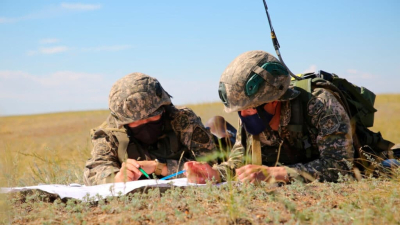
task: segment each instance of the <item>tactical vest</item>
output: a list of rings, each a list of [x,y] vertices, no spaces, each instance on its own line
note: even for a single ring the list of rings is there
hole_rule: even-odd
[[[319,158],[319,153],[317,145],[311,140],[315,140],[317,129],[314,127],[309,125],[309,123],[305,123],[307,103],[302,102],[302,98],[300,96],[290,101],[291,105],[291,118],[289,124],[283,129],[287,129],[288,133],[282,141],[283,141],[279,152],[279,144],[272,146],[267,145],[262,147],[262,164],[268,166],[275,166],[277,162],[277,158],[279,157],[279,163],[283,165],[289,165],[299,163],[306,163]],[[248,147],[246,141],[248,136],[242,124],[241,131],[241,137],[242,145]],[[280,136],[277,133],[276,136]]]
[[[170,110],[166,110],[164,118],[164,122],[163,135],[158,139],[156,143],[147,146],[143,145],[138,141],[131,137],[129,137],[129,130],[123,128],[119,129],[115,128],[116,126],[113,116],[109,116],[105,122],[97,128],[92,129],[92,138],[103,134],[110,133],[115,136],[118,142],[118,158],[120,163],[124,162],[127,158],[139,160],[169,159],[179,160],[183,156],[190,154],[187,148],[183,145],[181,143],[178,137],[172,128],[171,121],[168,115]]]

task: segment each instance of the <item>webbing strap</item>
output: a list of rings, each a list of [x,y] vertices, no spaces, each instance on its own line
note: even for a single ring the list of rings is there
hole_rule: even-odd
[[[119,160],[121,163],[126,161],[127,157],[128,159],[127,151],[129,143],[129,139],[126,133],[116,132],[112,134],[114,134],[118,140],[119,145],[118,146],[118,156]]]
[[[262,165],[261,148],[260,138],[259,135],[252,135],[252,155],[251,153],[252,159],[252,163],[250,164],[257,165]]]
[[[303,131],[303,125],[297,124],[299,125],[294,125],[288,124],[290,125],[287,125],[288,130],[294,132],[302,133]]]
[[[280,86],[280,82],[275,82],[275,77],[270,73],[266,70],[259,66],[254,66],[252,69],[252,71],[260,76],[269,84],[277,88]]]
[[[288,128],[290,131],[302,133],[303,132],[304,116],[303,110],[304,110],[303,104],[300,97],[299,97],[292,100],[290,105],[291,107],[291,114],[290,121],[288,127]]]

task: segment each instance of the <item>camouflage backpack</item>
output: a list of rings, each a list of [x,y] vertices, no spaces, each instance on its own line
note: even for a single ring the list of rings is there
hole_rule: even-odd
[[[322,70],[317,73],[312,73],[300,74],[299,76],[303,78],[302,80],[296,80],[292,78],[291,85],[297,90],[301,91],[300,97],[302,102],[307,103],[312,97],[311,93],[313,88],[323,88],[331,92],[345,108],[351,120],[353,143],[355,150],[355,158],[354,165],[362,172],[367,175],[373,173],[377,165],[386,159],[393,158],[393,152],[391,149],[394,145],[393,143],[384,139],[380,132],[376,133],[367,128],[372,127],[374,122],[374,114],[377,110],[374,108],[375,94],[366,88],[357,86],[340,77],[333,73],[328,73]],[[302,124],[302,121],[297,121],[298,124]]]

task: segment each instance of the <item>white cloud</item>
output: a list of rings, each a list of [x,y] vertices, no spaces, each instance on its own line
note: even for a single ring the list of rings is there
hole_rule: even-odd
[[[37,75],[21,71],[0,71],[0,116],[5,115],[28,114],[50,112],[78,110],[103,109],[107,109],[108,95],[113,82],[106,79],[106,77],[102,74],[67,71],[60,71],[45,75]]]
[[[52,44],[60,42],[60,40],[55,38],[46,38],[48,39],[43,39],[38,42],[41,44]]]
[[[356,74],[359,72],[357,70],[353,69],[350,69],[346,70],[347,73],[352,74]]]
[[[56,46],[52,47],[41,47],[37,50],[31,50],[26,53],[28,54],[26,55],[31,56],[39,54],[54,54],[68,51],[69,49],[68,47],[64,46]]]
[[[39,54],[54,54],[73,50],[77,50],[76,48],[72,48],[65,46],[56,46],[52,47],[41,47],[37,50],[30,50],[25,53],[29,56],[33,56]],[[113,46],[103,46],[97,47],[83,48],[79,49],[83,52],[109,52],[126,50],[134,47],[130,45],[115,45]]]
[[[107,109],[107,104],[108,94],[113,81],[108,81],[104,75],[100,74],[69,71],[60,71],[45,75],[37,75],[21,71],[0,71],[0,108],[5,108],[0,114],[4,115],[40,113],[45,112],[79,110],[100,109]]]
[[[20,20],[20,18],[14,18],[0,17],[0,24],[5,23],[11,23],[16,22]]]
[[[44,47],[41,47],[36,50],[31,50],[26,52],[27,56],[32,56],[40,54],[44,54],[46,55],[59,53],[74,50],[79,50],[83,52],[106,52],[121,51],[133,48],[133,46],[129,45],[112,45],[110,46],[102,46],[96,47],[82,48],[78,49],[76,48],[72,48],[65,46]]]
[[[365,72],[355,69],[347,69],[345,72],[340,74],[339,76],[356,85],[360,87],[365,87],[370,90],[374,92],[376,93],[374,94],[383,93],[388,93],[393,92],[394,94],[396,88],[394,84],[398,82],[391,83],[384,79],[380,79],[379,76],[377,76],[373,74]]]
[[[7,80],[5,79],[20,78],[24,78],[30,76],[29,74],[21,71],[0,71],[0,79]]]
[[[0,24],[10,23],[14,23],[22,21],[27,20],[35,19],[46,18],[59,14],[60,13],[56,13],[57,10],[51,9],[53,10],[42,11],[25,15],[24,16],[14,17],[1,17],[0,20]]]
[[[26,20],[39,19],[46,19],[56,17],[58,17],[62,15],[67,15],[72,13],[73,12],[80,11],[80,12],[97,10],[103,7],[102,6],[101,4],[93,4],[71,3],[61,3],[61,5],[53,6],[48,6],[44,8],[41,10],[17,17],[0,17],[0,24],[13,23],[14,23]]]
[[[303,71],[303,73],[316,72],[317,72],[317,66],[315,65],[310,65],[307,69]]]
[[[97,80],[103,80],[102,76],[97,74],[92,74],[80,72],[63,71],[59,71],[46,76],[40,76],[34,75],[21,71],[0,71],[0,80],[5,82],[15,80],[19,80],[22,82],[26,82],[32,84],[37,84],[44,87],[52,87],[59,86],[72,85],[80,83],[91,82]]]
[[[71,10],[87,11],[100,9],[103,6],[100,4],[91,4],[73,3],[61,3],[61,7],[66,9]]]
[[[106,51],[119,51],[129,49],[133,47],[134,46],[128,45],[115,45],[111,46],[104,46],[94,47],[86,48],[82,48],[82,51],[91,51],[95,52]]]
[[[369,73],[364,72],[356,70],[357,69],[350,69],[346,70],[346,73],[350,75],[346,76],[353,79],[373,79],[375,76]]]
[[[45,48],[40,48],[39,51],[40,53],[45,54],[53,54],[67,51],[69,49],[65,46],[57,46],[53,47]]]
[[[69,85],[74,85],[74,83],[80,82],[84,83],[87,82],[91,82],[95,80],[102,80],[102,76],[95,74],[91,74],[79,72],[64,71],[60,71],[52,74],[51,75],[38,80],[42,85],[47,86],[53,86],[71,84]]]

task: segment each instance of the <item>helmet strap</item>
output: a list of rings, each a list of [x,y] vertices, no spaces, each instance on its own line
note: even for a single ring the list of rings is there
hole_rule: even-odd
[[[257,93],[261,85],[265,82],[272,86],[278,90],[282,90],[283,88],[282,84],[280,82],[276,82],[276,77],[272,74],[268,70],[272,71],[275,70],[279,71],[280,74],[285,75],[288,73],[285,67],[284,67],[278,62],[266,62],[268,63],[264,63],[261,67],[257,65],[252,68],[253,73],[249,78],[246,83],[245,88],[245,93],[247,96],[251,96]]]

